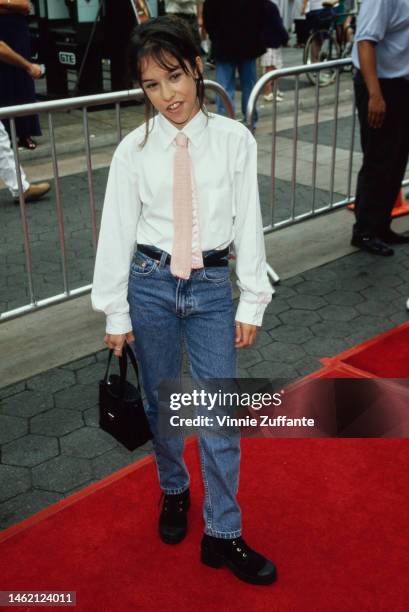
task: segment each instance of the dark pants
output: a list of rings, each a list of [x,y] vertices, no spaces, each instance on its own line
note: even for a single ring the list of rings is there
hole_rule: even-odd
[[[36,103],[35,85],[33,80],[26,71],[20,68],[0,62],[0,107]],[[25,58],[31,62],[31,42],[27,19],[24,15],[10,13],[10,15],[0,15],[0,39]],[[18,138],[23,138],[31,136],[38,136],[42,135],[38,114],[16,118],[16,129]],[[10,136],[9,120],[3,120],[4,125]]]
[[[307,41],[309,34],[308,23],[306,19],[296,19],[298,20],[294,20],[296,36],[297,38],[297,44],[300,45],[304,45]]]
[[[382,93],[386,103],[386,113],[384,122],[381,128],[375,129],[368,127],[368,92],[361,73],[357,71],[354,87],[360,125],[363,163],[358,175],[355,212],[356,216],[355,231],[370,236],[379,236],[390,227],[392,210],[401,187],[409,157],[409,81],[404,79],[380,79]]]
[[[324,8],[310,11],[306,14],[307,27],[309,32],[321,30],[326,30],[330,28],[331,23],[335,16],[335,10],[329,7]]]

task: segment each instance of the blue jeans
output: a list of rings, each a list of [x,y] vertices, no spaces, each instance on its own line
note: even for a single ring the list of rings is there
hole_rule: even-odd
[[[160,437],[158,433],[158,387],[163,379],[180,379],[182,360],[182,342],[186,344],[193,379],[236,378],[236,361],[234,315],[231,286],[228,267],[210,267],[192,271],[189,280],[176,279],[171,273],[169,265],[165,265],[163,255],[160,263],[137,250],[131,264],[128,289],[128,299],[135,338],[134,348],[139,362],[146,399],[146,411],[153,435],[153,443],[160,485],[166,494],[178,494],[189,488],[189,474],[183,458],[184,440],[182,436]],[[205,493],[204,508],[205,533],[222,538],[233,538],[241,535],[241,512],[236,499],[238,487],[240,459],[240,433],[234,432],[224,435],[199,429],[199,443],[201,466]]]
[[[256,59],[250,59],[236,62],[216,62],[216,82],[223,86],[226,90],[235,110],[235,90],[236,92],[235,81],[236,69],[238,69],[240,81],[240,86],[242,95],[241,102],[242,115],[246,118],[247,106],[250,94],[257,80],[256,67]],[[226,111],[219,95],[217,98],[217,110],[218,114],[225,115]],[[257,122],[257,113],[254,114],[254,122]]]

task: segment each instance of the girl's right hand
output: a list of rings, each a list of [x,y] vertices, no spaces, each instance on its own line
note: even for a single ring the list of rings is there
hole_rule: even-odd
[[[125,334],[106,334],[104,338],[104,342],[107,346],[109,348],[114,350],[114,355],[118,357],[122,356],[122,352],[125,342],[130,343],[135,341],[135,337],[132,331]]]

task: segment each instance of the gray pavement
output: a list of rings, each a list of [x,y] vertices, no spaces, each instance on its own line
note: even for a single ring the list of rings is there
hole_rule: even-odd
[[[350,150],[352,137],[352,116],[339,118],[337,123],[336,144],[337,148],[346,150]],[[333,143],[335,122],[331,120],[319,122],[317,142],[321,145],[325,145],[331,147]],[[298,137],[300,141],[314,143],[314,126],[311,124],[300,127],[298,131]],[[359,124],[357,124],[354,136],[354,151],[361,152],[359,133]],[[279,131],[280,137],[293,139],[293,129],[289,129]]]
[[[64,207],[65,243],[70,287],[75,288],[92,283],[93,259],[92,232],[90,219],[87,177],[85,173],[61,177],[61,189]],[[49,195],[35,205],[27,206],[27,214],[33,262],[33,286],[38,300],[61,293],[63,289],[61,269],[59,227],[56,215],[55,187],[53,182],[53,188]],[[23,238],[21,230],[20,213],[19,207],[11,202],[7,191],[3,189],[0,193],[0,211],[1,225],[5,234],[0,249],[0,311],[15,309],[29,302]],[[93,174],[97,207],[97,221],[99,225],[108,168],[95,170]]]

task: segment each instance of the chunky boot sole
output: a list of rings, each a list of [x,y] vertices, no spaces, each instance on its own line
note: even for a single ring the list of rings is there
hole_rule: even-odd
[[[178,544],[185,538],[187,534],[187,529],[183,534],[176,536],[172,536],[164,534],[159,531],[160,540],[167,544],[173,545]]]
[[[211,568],[218,569],[224,566],[228,567],[236,577],[245,582],[256,585],[270,585],[276,580],[277,576],[276,570],[268,576],[251,576],[242,571],[233,564],[230,560],[219,554],[208,549],[202,548],[201,553],[201,562]]]

